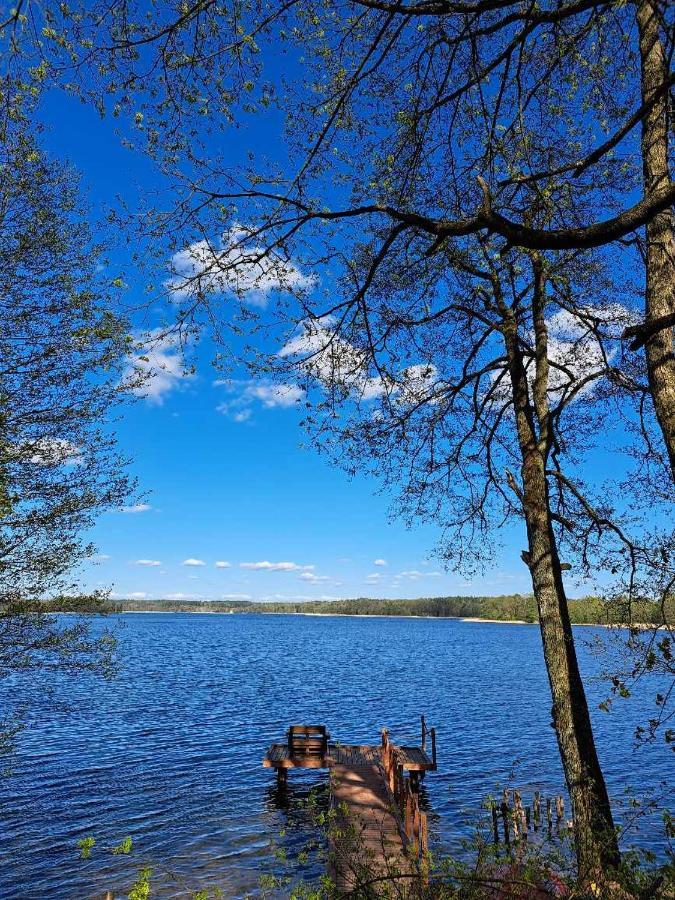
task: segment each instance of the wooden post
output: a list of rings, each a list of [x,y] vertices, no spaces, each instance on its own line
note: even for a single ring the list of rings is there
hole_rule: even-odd
[[[551,799],[547,798],[546,802],[547,814],[547,821],[549,836],[550,836],[552,829],[552,818]]]
[[[527,818],[523,806],[520,792],[514,789],[513,793],[514,809],[514,831],[517,836],[522,836],[524,840],[527,840]]]
[[[285,786],[287,782],[287,769],[283,767],[278,767],[276,770],[277,776],[277,780],[279,787]]]
[[[513,833],[515,837],[520,837],[521,828],[522,824],[520,816],[520,812],[523,806],[520,800],[520,792],[514,789],[513,794]]]
[[[113,892],[109,890],[105,892],[103,900],[114,900],[114,897]]]
[[[536,791],[534,794],[533,806],[534,818],[534,829],[538,830],[540,823],[541,815],[541,811],[540,802],[541,804],[540,792]]]
[[[412,796],[408,788],[407,782],[406,781],[405,800],[405,829],[408,840],[412,843],[414,836],[414,811],[413,807]]]
[[[560,828],[560,823],[564,816],[564,799],[560,794],[556,798],[556,826]]]
[[[528,833],[531,826],[531,810],[529,806],[528,805],[525,809],[526,823],[526,831],[528,831]]]
[[[425,716],[421,714],[421,748],[424,752],[426,745],[426,723]]]
[[[510,847],[509,817],[508,791],[505,789],[503,793],[503,797],[501,805],[501,812],[503,820],[504,839],[507,847]]]
[[[416,797],[413,796],[412,800],[413,804],[413,838],[416,854],[419,857],[421,839],[420,828],[420,811],[418,802]]]
[[[423,811],[421,814],[421,851],[420,868],[422,876],[422,880],[425,887],[429,882],[429,869],[428,846],[428,829],[427,814]]]
[[[431,728],[429,733],[430,733],[432,745],[432,761],[435,768],[436,766],[437,759],[436,754],[436,732],[435,728]]]
[[[497,812],[497,808],[494,800],[491,804],[491,808],[493,831],[493,838],[495,846],[498,846],[499,842],[498,816]]]

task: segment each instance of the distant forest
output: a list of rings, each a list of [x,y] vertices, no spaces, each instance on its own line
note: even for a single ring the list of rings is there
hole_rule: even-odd
[[[103,610],[110,612],[172,612],[254,614],[309,614],[411,616],[474,618],[498,621],[514,620],[532,623],[537,621],[536,603],[531,595],[514,594],[498,596],[464,596],[406,599],[382,599],[360,598],[331,601],[262,602],[240,601],[140,600],[116,600],[103,603]],[[659,605],[648,601],[633,603],[631,611],[626,604],[616,602],[609,604],[593,597],[568,601],[572,624],[622,624],[631,621],[635,623],[657,624],[664,622],[664,612]],[[77,611],[77,604],[67,598],[48,603],[52,611]],[[666,621],[672,624],[675,620],[675,598],[670,598],[665,611]]]

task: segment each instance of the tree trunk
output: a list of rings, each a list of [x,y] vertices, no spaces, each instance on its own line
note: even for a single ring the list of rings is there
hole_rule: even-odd
[[[646,324],[675,312],[675,226],[672,209],[659,213],[646,227],[647,248],[645,319]],[[674,479],[675,475],[675,355],[673,327],[668,327],[657,332],[645,342],[645,348],[649,382],[657,419],[663,433]],[[669,93],[664,93],[642,121],[642,147],[644,194],[646,199],[670,183],[668,152],[668,114]],[[668,67],[664,46],[660,36],[658,3],[654,0],[637,0],[637,18],[641,64],[641,89],[643,102],[648,102],[668,78]]]
[[[511,378],[518,439],[521,454],[522,500],[527,529],[528,551],[524,556],[531,573],[534,594],[537,602],[544,655],[553,702],[552,714],[573,812],[575,845],[579,874],[583,882],[606,879],[608,873],[619,866],[620,856],[607,790],[597,755],[588,706],[578,664],[551,515],[546,467],[548,441],[538,439],[533,409],[515,322],[511,320],[504,329]]]

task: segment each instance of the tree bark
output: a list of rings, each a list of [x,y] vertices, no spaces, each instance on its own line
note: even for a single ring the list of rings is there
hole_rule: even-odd
[[[653,217],[646,227],[647,248],[645,322],[647,326],[661,318],[675,313],[675,224],[670,206]],[[670,327],[657,331],[648,338],[645,345],[649,382],[657,419],[662,430],[674,479],[675,475],[675,365],[674,328]],[[662,94],[642,121],[642,146],[644,195],[646,200],[670,184],[668,118],[669,93]],[[637,18],[641,64],[641,88],[643,102],[650,101],[668,79],[668,65],[659,25],[659,13],[657,0],[637,0]]]
[[[573,812],[575,845],[579,875],[583,882],[606,880],[608,873],[617,868],[621,860],[607,791],[596,750],[588,706],[578,664],[551,513],[548,482],[545,472],[549,448],[548,425],[541,418],[547,416],[545,397],[547,376],[547,357],[543,351],[533,385],[534,408],[530,400],[530,392],[515,320],[507,318],[503,331],[508,355],[518,440],[521,453],[522,500],[527,529],[528,551],[524,556],[531,573],[534,594],[537,602],[544,655],[553,702],[552,715]],[[538,350],[545,349],[545,325],[542,306],[538,315],[535,304],[535,328]],[[538,429],[535,417],[542,423]]]

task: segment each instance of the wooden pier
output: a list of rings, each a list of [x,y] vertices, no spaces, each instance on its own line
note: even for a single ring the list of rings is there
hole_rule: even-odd
[[[409,880],[423,872],[427,849],[426,813],[419,806],[419,783],[426,773],[436,769],[436,737],[434,729],[427,729],[425,719],[421,716],[421,742],[419,746],[400,746],[391,742],[387,729],[382,729],[381,742],[377,745],[344,744],[331,740],[324,725],[290,726],[285,743],[272,743],[263,761],[263,766],[275,769],[280,782],[285,783],[289,769],[297,768],[326,768],[330,771],[331,801],[334,812],[333,826],[329,829],[331,873],[339,890],[354,890],[364,879]],[[427,737],[430,741],[430,755],[427,751]]]

